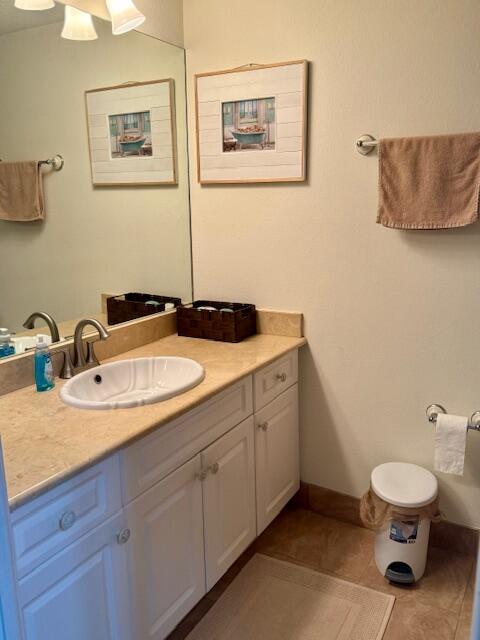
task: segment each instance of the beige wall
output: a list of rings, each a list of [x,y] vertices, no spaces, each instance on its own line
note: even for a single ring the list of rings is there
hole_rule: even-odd
[[[179,46],[183,46],[183,13],[182,0],[135,0],[135,3],[138,8],[146,17],[144,24],[139,27],[138,32],[146,34],[161,39]],[[98,17],[108,19],[109,15],[106,7],[105,0],[57,0],[63,4],[67,4],[89,12]]]
[[[44,222],[28,224],[0,222],[0,325],[18,330],[22,321],[34,310],[49,311],[58,321],[81,317],[99,311],[101,292],[145,291],[191,299],[191,271],[188,180],[186,148],[184,50],[135,32],[116,37],[111,35],[109,24],[98,21],[99,39],[93,42],[71,42],[59,38],[60,23],[0,36],[0,84],[2,91],[0,106],[0,158],[7,160],[43,159],[59,153],[66,159],[62,172],[44,171],[46,218]],[[175,80],[179,186],[92,187],[84,99],[85,90],[128,82],[169,78]]]
[[[466,413],[480,408],[480,226],[445,232],[399,232],[375,225],[378,156],[364,157],[355,152],[354,141],[362,133],[391,137],[479,130],[480,5],[477,0],[349,0],[243,1],[226,5],[224,0],[185,0],[184,17],[190,107],[194,278],[196,297],[248,300],[262,307],[303,310],[309,347],[301,357],[302,479],[359,497],[368,486],[371,467],[389,460],[411,461],[432,469],[433,431],[424,414],[427,403],[440,402],[453,412]],[[200,187],[195,180],[193,74],[255,62],[264,63],[301,58],[311,60],[308,184],[291,185]],[[470,433],[464,478],[439,475],[443,509],[449,520],[480,527],[480,433]]]

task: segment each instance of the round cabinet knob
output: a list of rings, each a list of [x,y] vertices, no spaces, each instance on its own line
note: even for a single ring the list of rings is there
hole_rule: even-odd
[[[211,465],[210,469],[212,473],[213,474],[214,474],[218,473],[219,469],[219,464],[217,463],[215,463]]]
[[[287,374],[284,372],[276,374],[277,381],[278,380],[282,382],[285,382],[287,378]]]
[[[131,533],[130,529],[128,528],[122,528],[117,534],[117,540],[118,544],[124,544],[130,539]]]
[[[265,432],[267,431],[268,427],[269,426],[267,421],[263,423],[260,423],[257,427]]]
[[[61,530],[65,531],[69,529],[74,525],[76,520],[76,516],[74,512],[72,511],[66,511],[60,518],[59,522],[59,526]]]

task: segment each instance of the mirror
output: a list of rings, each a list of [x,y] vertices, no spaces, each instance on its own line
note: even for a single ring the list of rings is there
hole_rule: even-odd
[[[0,325],[15,335],[17,353],[32,347],[32,341],[19,340],[25,334],[51,333],[41,318],[35,320],[35,328],[27,331],[22,325],[34,311],[48,312],[57,322],[61,339],[71,336],[77,319],[93,316],[108,325],[106,297],[132,293],[145,294],[137,301],[118,301],[115,323],[130,319],[137,302],[145,313],[145,304],[172,297],[186,303],[192,299],[185,80],[185,56],[182,48],[134,31],[113,37],[110,22],[94,18],[98,40],[82,42],[62,39],[63,5],[44,11],[24,11],[13,8],[13,0],[0,0],[0,86],[0,159],[5,163],[29,160],[42,161],[61,154],[65,165],[58,172],[48,165],[41,165],[45,214],[43,221],[0,221]],[[108,91],[113,88],[117,102],[111,102]],[[164,308],[160,303],[149,308],[156,311]],[[90,106],[86,104],[88,96],[96,97]],[[168,95],[169,104],[161,102]]]

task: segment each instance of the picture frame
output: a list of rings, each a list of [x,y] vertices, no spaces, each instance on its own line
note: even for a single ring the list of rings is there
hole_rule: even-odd
[[[174,83],[173,79],[169,79],[127,83],[85,91],[85,100],[92,181],[93,186],[148,185],[177,185],[177,161]]]
[[[307,105],[308,65],[306,59],[268,64],[252,65],[220,71],[195,74],[195,85],[197,161],[197,180],[201,185],[229,183],[296,182],[306,181]]]

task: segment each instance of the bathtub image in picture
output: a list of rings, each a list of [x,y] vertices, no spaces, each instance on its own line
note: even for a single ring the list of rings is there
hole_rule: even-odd
[[[152,156],[151,125],[150,111],[142,111],[133,113],[109,115],[110,152],[112,159],[118,158]]]
[[[268,98],[250,99],[232,102],[226,102],[222,104],[223,146],[223,152],[260,151],[275,150],[275,97]]]

